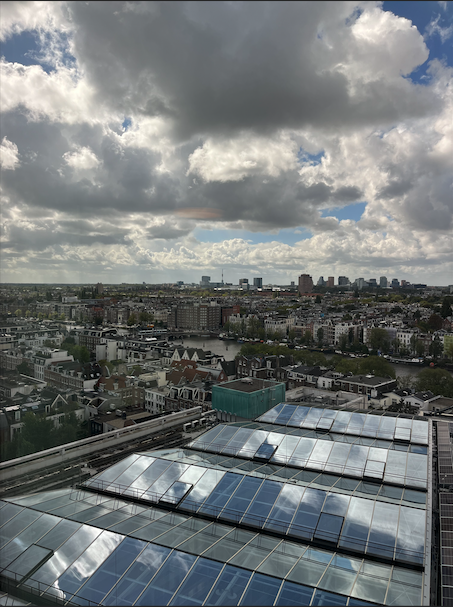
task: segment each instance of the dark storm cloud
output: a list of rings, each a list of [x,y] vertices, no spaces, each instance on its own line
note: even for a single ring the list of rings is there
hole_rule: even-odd
[[[414,185],[408,180],[402,181],[390,181],[378,194],[377,198],[390,199],[399,197],[407,193]]]
[[[122,2],[91,3],[76,2],[69,5],[74,25],[75,55],[97,89],[100,100],[128,115],[132,111],[172,117],[176,135],[184,139],[199,133],[228,133],[246,128],[268,133],[280,128],[301,128],[308,125],[327,127],[397,120],[406,115],[422,115],[433,110],[433,99],[420,86],[417,90],[406,81],[363,83],[360,96],[351,101],[348,78],[332,68],[332,56],[326,69],[322,69],[322,59],[329,52],[317,32],[324,20],[342,26],[354,7],[346,4],[295,2],[210,3],[186,2],[147,3],[128,7]],[[399,99],[398,103],[389,102],[396,94]]]
[[[15,225],[10,226],[5,238],[0,242],[0,247],[4,249],[10,249],[16,251],[42,251],[50,247],[61,245],[68,245],[76,247],[81,246],[89,246],[94,244],[111,245],[123,245],[129,242],[126,231],[124,230],[118,230],[113,233],[98,233],[94,230],[90,231],[88,229],[82,233],[75,230],[72,222],[66,222],[67,230],[61,229],[61,226],[53,222],[47,222],[43,221],[35,225],[33,229]]]

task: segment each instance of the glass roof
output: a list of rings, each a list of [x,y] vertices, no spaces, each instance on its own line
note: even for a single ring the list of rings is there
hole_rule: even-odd
[[[254,422],[219,424],[185,447],[132,454],[76,487],[0,500],[0,578],[10,594],[0,595],[0,605],[6,602],[17,585],[32,597],[36,595],[74,605],[361,605],[365,604],[418,605],[423,603],[425,532],[431,513],[427,503],[428,423],[410,418],[281,404]]]
[[[386,488],[376,484],[357,483],[358,494],[345,493],[340,486],[330,489],[299,486],[287,483],[284,479],[270,479],[217,469],[207,469],[199,465],[182,464],[168,459],[138,456],[129,468],[119,467],[121,484],[113,480],[115,465],[108,469],[108,481],[103,472],[85,483],[90,489],[100,489],[123,496],[133,496],[141,501],[157,504],[170,503],[176,510],[193,513],[240,525],[276,532],[285,536],[310,541],[321,541],[361,553],[384,557],[393,560],[422,565],[424,556],[424,531],[426,524],[426,510],[404,505],[398,501],[403,492],[394,491],[394,504],[388,486],[379,500],[375,498]],[[85,521],[87,515],[79,511],[75,503],[56,508],[55,513]],[[395,451],[390,453],[407,457],[407,454]],[[366,520],[366,535],[362,530]],[[321,440],[323,444],[334,445]]]
[[[11,498],[2,509],[14,506],[16,514],[7,521],[1,518],[2,546],[0,550],[1,577],[19,575],[23,589],[32,589],[44,598],[52,595],[72,604],[135,605],[293,605],[320,605],[397,604],[420,605],[424,574],[394,565],[371,562],[368,558],[347,556],[328,548],[316,548],[304,542],[296,542],[192,516],[134,504],[85,491],[68,489],[24,498]],[[324,519],[317,528],[317,533],[330,533],[335,529],[328,517],[340,518],[338,513],[346,513],[348,507],[343,495],[334,495],[323,499]],[[71,503],[80,505],[74,517],[90,512],[89,523],[67,520],[42,510],[49,508],[54,512]],[[255,493],[264,505],[272,498],[275,487],[262,486]],[[283,512],[291,501],[291,492],[280,498],[279,507]],[[320,496],[311,496],[304,506],[308,509],[321,501]],[[383,530],[381,522],[370,528],[376,534]],[[121,520],[108,519],[109,514],[120,514]],[[5,533],[15,520],[14,534]],[[241,477],[242,482],[260,479]],[[22,551],[10,562],[17,552],[17,545]],[[374,548],[384,546],[377,540]]]
[[[404,445],[369,437],[366,443],[362,436],[354,442],[344,441],[342,435],[332,433],[310,436],[285,435],[271,430],[255,429],[233,425],[221,424],[204,434],[188,445],[190,448],[248,459],[252,459],[309,470],[314,470],[352,477],[374,479],[386,483],[402,485],[427,490],[427,480],[428,457],[426,448],[413,445]],[[379,423],[379,416],[363,416]]]
[[[257,421],[299,428],[328,430],[335,433],[349,434],[367,437],[375,437],[387,440],[399,440],[428,445],[428,424],[426,420],[420,419],[411,419],[400,416],[389,416],[376,412],[364,413],[320,408],[300,405],[281,403],[260,416]]]

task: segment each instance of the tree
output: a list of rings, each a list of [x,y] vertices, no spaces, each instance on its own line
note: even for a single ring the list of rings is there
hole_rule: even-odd
[[[376,356],[371,356],[360,360],[359,365],[359,373],[364,374],[372,374],[377,376],[384,377],[388,376],[394,378],[395,378],[395,373],[394,369],[390,363],[384,358]]]
[[[447,296],[443,298],[443,299],[441,307],[440,315],[442,318],[446,318],[453,315],[452,306],[452,298]]]
[[[372,328],[370,336],[370,345],[373,350],[380,350],[385,353],[388,351],[390,343],[387,331],[385,329],[377,328]]]
[[[324,334],[324,329],[321,327],[319,327],[317,331],[317,334],[318,344],[321,346],[323,342]]]
[[[24,361],[17,366],[17,371],[21,374],[25,375],[30,376],[32,375],[32,371],[30,366],[28,362]]]
[[[130,326],[136,324],[136,317],[134,313],[132,313],[129,317],[127,321],[127,325]]]
[[[424,344],[421,340],[417,340],[415,344],[415,349],[417,356],[422,357],[424,353],[425,349]]]
[[[55,430],[53,421],[48,419],[43,415],[36,415],[30,412],[25,414],[21,431],[22,436],[24,440],[33,445],[35,451],[45,450],[54,446],[54,440]]]
[[[340,373],[345,374],[351,373],[355,375],[359,372],[359,363],[357,359],[353,359],[345,358],[340,357],[339,361],[335,363],[335,370]]]
[[[416,387],[418,391],[430,391],[436,395],[441,395],[445,397],[453,397],[453,376],[447,371],[443,369],[436,369],[426,368],[418,373]]]
[[[313,337],[311,331],[307,329],[304,334],[304,343],[307,345],[311,345]]]
[[[18,317],[22,316],[22,312],[20,308],[18,308],[17,310],[16,308],[15,315],[17,317]]]
[[[437,314],[432,314],[428,320],[428,327],[433,331],[437,331],[442,329],[443,323],[443,318]]]
[[[418,340],[417,334],[412,334],[410,338],[410,341],[411,351],[413,355],[415,352],[416,344]]]
[[[443,347],[441,342],[439,336],[436,335],[429,347],[429,354],[436,360],[441,355],[443,351]]]
[[[401,345],[401,341],[398,338],[394,338],[391,342],[391,344],[395,353],[398,353],[400,349]]]
[[[339,340],[339,347],[341,351],[346,351],[348,343],[348,338],[346,334],[341,334]]]
[[[322,302],[321,296],[318,294],[315,299],[315,303],[317,304],[321,304]]]
[[[447,341],[444,341],[444,353],[447,359],[453,359],[453,339],[451,339]]]

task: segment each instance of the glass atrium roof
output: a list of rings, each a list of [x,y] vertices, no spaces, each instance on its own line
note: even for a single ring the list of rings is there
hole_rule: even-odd
[[[376,412],[369,413],[353,412],[281,403],[256,419],[258,421],[299,428],[324,430],[335,433],[350,434],[365,437],[373,437],[388,440],[399,440],[428,445],[428,421],[423,419],[414,419],[403,416],[390,416]]]
[[[421,605],[423,572],[345,555],[334,551],[238,528],[234,526],[127,502],[123,500],[76,490],[66,489],[1,502],[0,552],[1,576],[48,597],[52,595],[70,604],[139,605],[356,605],[364,604]]]
[[[278,432],[277,426],[245,427],[253,424],[238,423],[233,425],[221,424],[210,430],[191,443],[189,447],[202,450],[285,465],[303,469],[315,470],[352,477],[382,480],[386,483],[402,485],[423,489],[427,488],[427,469],[428,463],[427,448],[423,446],[397,443],[369,437],[358,437],[351,441],[351,435],[343,435],[332,432],[317,433],[307,429],[305,436]],[[369,416],[378,422],[380,418]]]
[[[261,417],[260,421],[218,425],[192,442],[190,447],[132,454],[77,487],[0,500],[0,580],[9,594],[0,595],[0,605],[15,599],[18,589],[29,592],[16,601],[37,595],[76,605],[422,605],[426,580],[425,554],[431,549],[425,537],[431,511],[427,495],[427,423],[411,419],[362,414],[360,428],[352,413],[281,404]],[[297,417],[305,423],[314,410],[316,426],[295,425]],[[400,418],[406,424],[404,436],[396,435]],[[393,423],[392,433],[384,423],[385,418]],[[348,413],[348,422],[337,415]]]

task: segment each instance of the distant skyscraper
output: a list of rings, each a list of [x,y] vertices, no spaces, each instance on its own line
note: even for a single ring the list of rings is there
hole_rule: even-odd
[[[325,282],[323,276],[320,276],[320,277],[317,282],[317,286],[324,286],[325,284]]]
[[[368,282],[369,286],[372,287],[377,287],[377,280],[374,278],[370,278]]]
[[[263,280],[261,277],[257,277],[253,279],[253,285],[258,288],[262,288]]]
[[[97,283],[96,286],[96,290],[97,294],[102,294],[104,289],[103,288],[103,284],[101,283]]]
[[[332,288],[330,287],[334,287],[334,277],[330,276],[331,277],[328,277],[327,283],[327,287]]]
[[[391,282],[391,287],[396,288],[397,288],[401,285],[400,284],[397,278],[393,278]]]
[[[241,278],[243,279],[239,279],[239,287],[241,287],[246,290],[248,290],[249,286],[249,282],[247,278]]]
[[[381,276],[379,280],[379,286],[382,288],[386,288],[388,285],[388,281],[387,277],[383,276]]]
[[[209,276],[202,276],[201,279],[200,285],[203,286],[208,286],[211,280],[211,277]]]
[[[310,275],[306,274],[302,274],[301,276],[300,274],[298,285],[299,283],[299,294],[311,293],[313,289],[313,283],[312,278]]]
[[[349,278],[345,276],[339,276],[338,281],[338,285],[341,286],[348,286],[349,284]]]

